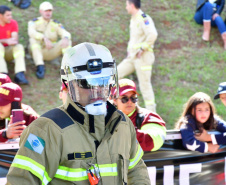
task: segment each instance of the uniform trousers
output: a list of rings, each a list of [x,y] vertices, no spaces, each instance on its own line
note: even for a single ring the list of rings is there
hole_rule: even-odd
[[[154,94],[151,82],[152,68],[155,58],[154,53],[149,51],[145,51],[141,56],[141,58],[137,58],[136,55],[131,56],[131,55],[126,58],[117,66],[119,80],[130,74],[136,71],[140,89],[145,103],[145,107],[149,110],[156,112],[156,107]]]
[[[8,73],[7,62],[9,62],[13,60],[13,58],[15,62],[14,71],[15,73],[22,72],[26,71],[25,61],[24,56],[25,55],[24,48],[22,44],[18,44],[13,46],[3,46],[0,42],[0,72],[3,73]]]
[[[64,48],[60,45],[62,45],[62,39],[55,43],[54,43],[52,48],[50,49],[45,48],[44,45],[43,41],[39,41],[35,39],[31,38],[29,39],[30,43],[30,47],[31,53],[33,57],[34,62],[36,66],[40,65],[44,65],[44,60],[46,61],[50,61],[55,59],[64,53],[67,48],[71,47],[71,41],[69,42],[69,46],[66,48]]]

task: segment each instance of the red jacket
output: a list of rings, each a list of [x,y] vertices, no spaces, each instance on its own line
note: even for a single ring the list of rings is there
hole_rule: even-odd
[[[135,127],[137,136],[137,139],[141,146],[144,151],[151,151],[154,147],[153,139],[152,138],[149,134],[145,133],[144,133],[139,129],[143,126],[147,124],[158,124],[164,127],[165,127],[165,123],[161,117],[158,114],[143,108],[137,106],[135,112],[131,115],[129,116]],[[138,118],[138,113],[140,117],[144,117],[140,120]],[[136,123],[136,120],[141,123]],[[139,124],[141,125],[139,126],[138,124]]]

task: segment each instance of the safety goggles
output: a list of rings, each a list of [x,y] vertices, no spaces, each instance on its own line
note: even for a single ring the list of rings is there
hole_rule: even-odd
[[[138,99],[136,99],[138,98],[133,96],[129,97],[125,96],[121,98],[120,99],[122,103],[126,103],[130,100],[129,99],[134,103],[136,103]]]
[[[106,76],[108,77],[93,78],[87,79],[78,79],[77,82],[79,87],[85,89],[92,89],[90,88],[98,86],[101,87],[105,87],[109,85],[110,76]]]

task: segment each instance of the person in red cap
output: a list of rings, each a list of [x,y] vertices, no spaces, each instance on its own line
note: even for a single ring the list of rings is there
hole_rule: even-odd
[[[8,139],[15,138],[19,137],[23,131],[33,120],[37,119],[38,115],[31,107],[22,103],[21,104],[22,98],[22,91],[21,87],[16,84],[11,82],[12,83],[6,83],[1,85],[0,88],[0,119],[4,120],[5,124],[2,125],[2,121],[0,127],[1,128],[0,133],[0,142],[4,142],[8,140]],[[10,116],[13,109],[22,109],[24,113],[23,114],[24,120],[19,122],[13,123],[12,122],[11,116]]]
[[[61,88],[59,94],[59,98],[62,100],[63,104],[66,102],[67,94],[68,94],[68,90],[64,83],[62,83]]]
[[[119,97],[116,97],[117,91],[118,90],[114,87],[112,88],[111,93],[112,94],[111,98],[113,98],[113,103],[115,106],[129,117],[133,123],[135,127],[137,136],[137,139],[141,146],[144,151],[155,151],[159,149],[163,144],[165,139],[166,133],[165,123],[161,117],[156,113],[141,107],[137,104],[137,99],[138,101],[137,95],[139,95],[136,90],[136,85],[132,80],[126,79],[122,79],[120,80],[119,81]]]
[[[5,83],[10,83],[11,81],[10,77],[8,75],[1,73],[0,74],[0,86]]]
[[[3,84],[8,83],[12,82],[11,81],[10,77],[8,75],[1,73],[0,74],[0,86]],[[0,129],[4,128],[5,126],[5,119],[1,119],[0,117]]]

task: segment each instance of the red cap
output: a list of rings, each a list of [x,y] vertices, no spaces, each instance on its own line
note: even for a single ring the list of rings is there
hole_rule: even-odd
[[[67,90],[67,88],[63,82],[62,83],[60,91]],[[66,84],[67,84],[67,83],[66,82]]]
[[[0,86],[5,83],[10,83],[11,81],[10,77],[8,75],[0,73]]]
[[[132,92],[130,91],[137,93],[135,94],[139,95],[136,90],[136,85],[132,80],[128,79],[121,79],[118,81],[119,87],[119,96],[121,96],[127,93],[128,92]],[[111,91],[112,94],[115,95],[116,95],[116,87],[113,87]]]
[[[4,106],[10,103],[15,101],[17,102],[21,102],[22,100],[22,91],[21,87],[16,84],[11,82],[12,83],[6,83],[0,86],[0,106]]]

